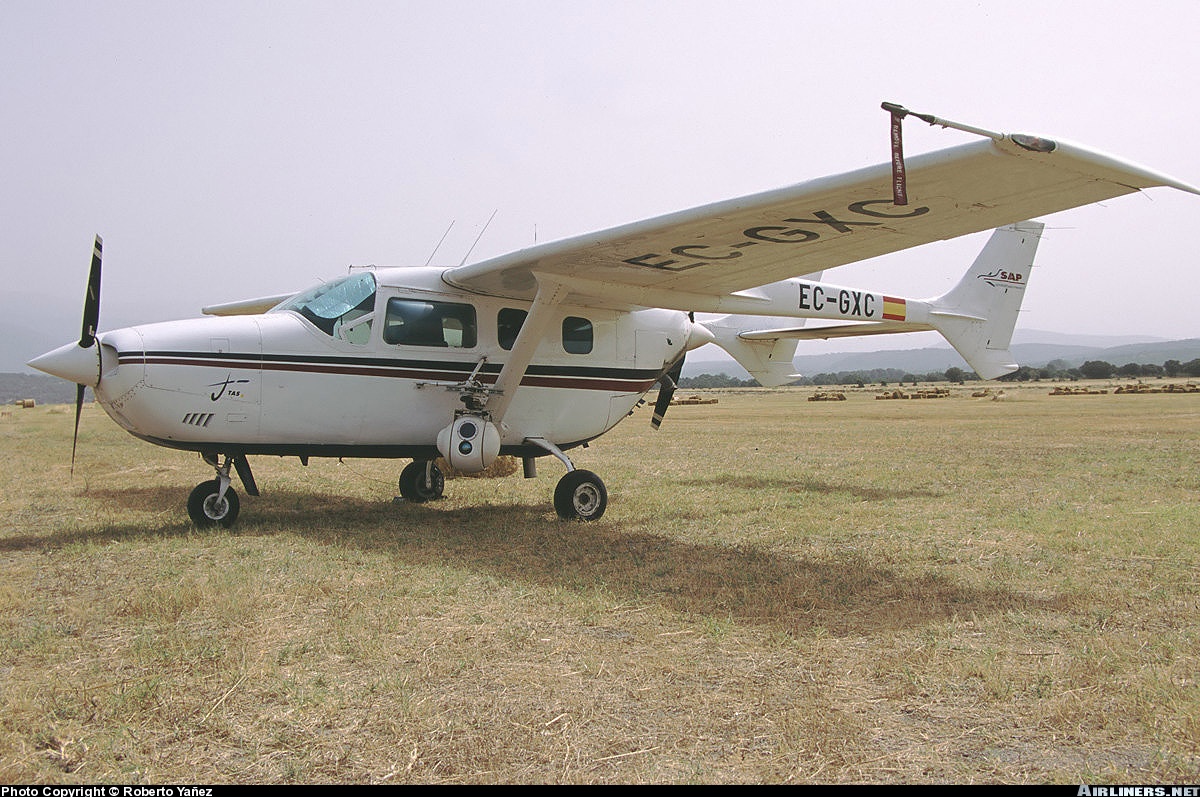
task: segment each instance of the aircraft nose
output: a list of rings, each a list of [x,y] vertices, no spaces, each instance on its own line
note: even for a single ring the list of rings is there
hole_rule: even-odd
[[[101,369],[99,347],[96,343],[86,348],[72,342],[29,361],[27,365],[43,372],[83,385],[95,388],[99,382]]]

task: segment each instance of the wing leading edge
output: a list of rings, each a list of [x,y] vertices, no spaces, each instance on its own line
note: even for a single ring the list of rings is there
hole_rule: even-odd
[[[446,271],[445,281],[475,292],[531,300],[545,277],[572,290],[572,302],[621,306],[641,305],[685,309],[721,309],[710,299],[940,240],[978,232],[1161,185],[1199,194],[1200,189],[1151,170],[1076,145],[1019,135],[1005,135],[912,157],[907,160],[908,205],[892,204],[890,163],[729,200],[534,247]]]

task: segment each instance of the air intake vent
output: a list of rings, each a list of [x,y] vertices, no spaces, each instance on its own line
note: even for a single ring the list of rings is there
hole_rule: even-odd
[[[182,424],[189,425],[200,427],[207,427],[215,413],[189,413],[183,417]]]

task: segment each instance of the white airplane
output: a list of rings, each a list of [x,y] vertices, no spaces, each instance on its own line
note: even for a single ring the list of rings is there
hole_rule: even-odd
[[[419,503],[442,496],[445,476],[435,463],[439,456],[458,472],[482,472],[502,454],[523,458],[525,478],[536,476],[536,458],[552,455],[567,468],[554,492],[554,508],[563,519],[597,520],[605,512],[608,491],[597,474],[576,468],[565,451],[585,446],[631,414],[651,388],[660,384],[652,424],[659,427],[689,351],[710,342],[722,347],[765,387],[796,380],[792,362],[798,339],[938,330],[985,380],[1017,369],[1008,347],[1043,225],[1028,219],[1160,185],[1200,194],[1200,188],[1078,146],[1031,136],[998,134],[922,116],[928,122],[985,134],[983,139],[901,161],[907,197],[894,190],[895,162],[699,207],[456,267],[351,268],[347,275],[302,292],[202,308],[209,317],[135,326],[98,334],[101,240],[96,238],[79,339],[31,361],[30,366],[77,383],[75,435],[85,386],[120,427],[151,443],[200,453],[216,477],[197,485],[186,502],[196,526],[232,525],[240,510],[230,471],[236,472],[248,494],[258,496],[249,456],[412,458],[398,479],[402,498]],[[819,282],[825,270],[898,250],[990,229],[997,230],[958,284],[945,295],[921,300]],[[698,322],[695,313],[719,316]]]

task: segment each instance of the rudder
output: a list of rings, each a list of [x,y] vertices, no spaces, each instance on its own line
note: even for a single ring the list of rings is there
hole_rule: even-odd
[[[970,268],[956,286],[945,294],[930,301],[930,321],[983,379],[994,379],[1018,369],[1009,347],[1044,224],[1036,221],[1026,221],[996,229]]]

